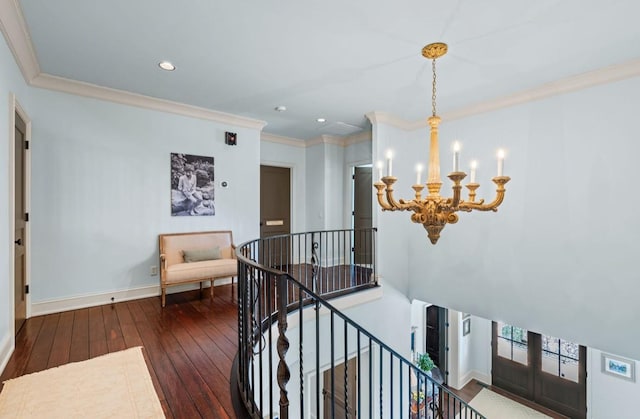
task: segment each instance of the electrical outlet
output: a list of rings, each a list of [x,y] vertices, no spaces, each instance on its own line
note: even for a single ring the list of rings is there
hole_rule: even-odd
[[[150,274],[151,276],[155,276],[158,275],[158,267],[156,266],[151,266],[150,269]]]

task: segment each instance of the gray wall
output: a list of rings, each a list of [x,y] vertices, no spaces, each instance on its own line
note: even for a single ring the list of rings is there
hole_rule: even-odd
[[[13,332],[13,297],[11,285],[13,279],[10,265],[13,254],[13,236],[11,214],[13,204],[9,199],[10,184],[12,177],[10,173],[10,162],[14,160],[10,150],[9,138],[13,128],[10,123],[10,114],[14,111],[10,110],[10,94],[14,94],[22,107],[28,112],[30,111],[30,92],[3,38],[0,42],[0,168],[2,168],[0,186],[0,367],[4,365],[8,353],[13,346],[14,339]]]
[[[431,245],[422,226],[410,222],[408,213],[377,212],[380,270],[390,285],[407,290],[409,297],[474,314],[471,337],[462,338],[456,330],[450,330],[459,340],[450,344],[456,348],[454,371],[459,379],[490,374],[489,351],[490,323],[480,318],[497,319],[541,333],[565,338],[588,346],[588,392],[589,418],[630,417],[633,407],[629,405],[639,385],[600,373],[600,350],[640,360],[640,335],[636,333],[640,307],[637,303],[639,290],[636,258],[640,225],[634,209],[640,201],[632,191],[640,148],[636,133],[635,112],[640,104],[640,78],[634,78],[442,124],[440,132],[441,163],[444,182],[442,194],[450,197],[450,183],[446,176],[451,170],[451,145],[455,136],[463,143],[461,166],[468,174],[469,160],[478,159],[479,198],[492,199],[495,188],[489,179],[496,174],[495,151],[502,146],[508,150],[504,173],[513,179],[507,186],[506,200],[497,213],[463,213],[458,224],[446,226],[436,247]],[[379,122],[373,126],[374,160],[383,160],[385,149],[394,148],[394,175],[401,177],[395,188],[397,198],[411,198],[415,163],[427,160],[428,130],[404,131]]]
[[[634,358],[640,358],[640,335],[634,333],[640,313],[637,297],[639,288],[636,258],[640,225],[633,209],[639,202],[631,187],[636,171],[640,145],[636,138],[635,112],[640,104],[640,79],[636,78],[592,88],[443,124],[441,130],[441,155],[444,175],[451,170],[450,146],[455,134],[463,142],[461,165],[465,169],[472,158],[479,158],[478,180],[481,184],[479,196],[492,200],[494,187],[488,179],[496,174],[495,150],[502,145],[508,150],[504,173],[513,178],[507,186],[506,200],[497,213],[462,213],[458,224],[446,226],[436,247],[430,244],[422,227],[410,222],[408,213],[383,213],[378,215],[380,248],[389,242],[396,244],[395,252],[383,253],[381,258],[404,258],[409,251],[408,272],[387,279],[402,283],[410,277],[409,296],[490,319],[500,319],[525,328]],[[396,189],[399,198],[411,196],[416,154],[426,160],[428,132],[424,129],[417,133],[394,130],[395,138],[379,138],[381,152],[394,141],[397,155],[394,165],[402,181]],[[442,194],[450,195],[450,181],[445,178]],[[378,135],[386,134],[390,128],[382,126]]]
[[[158,265],[158,233],[226,229],[232,230],[237,243],[257,237],[259,209],[259,131],[252,130],[38,89],[34,89],[31,116],[33,120],[32,175],[32,298],[34,303],[82,295],[123,290],[158,284],[158,277],[150,277],[150,265]],[[172,217],[170,209],[170,156],[172,152],[215,157],[215,217]],[[224,130],[238,132],[238,145],[232,148],[224,144]],[[228,181],[229,187],[225,189],[218,187],[221,180]]]

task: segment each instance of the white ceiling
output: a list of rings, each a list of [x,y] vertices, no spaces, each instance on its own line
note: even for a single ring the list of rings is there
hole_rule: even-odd
[[[383,110],[409,121],[423,118],[430,112],[431,64],[420,55],[426,43],[441,41],[449,43],[449,53],[438,62],[438,109],[440,114],[485,102],[607,66],[623,64],[640,57],[640,3],[636,0],[422,0],[312,1],[288,0],[120,0],[98,1],[74,0],[19,0],[42,73],[267,121],[264,132],[300,139],[308,139],[368,125],[364,113]],[[166,59],[178,66],[174,72],[161,71],[156,63]],[[273,108],[284,104],[289,110],[278,114]],[[323,125],[315,121],[319,116],[328,119]]]

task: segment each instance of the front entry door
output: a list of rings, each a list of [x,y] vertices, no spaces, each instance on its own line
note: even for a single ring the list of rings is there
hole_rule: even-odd
[[[448,377],[448,369],[446,352],[447,350],[446,321],[448,314],[447,309],[435,305],[431,305],[426,308],[425,343],[426,352],[443,374],[443,377],[446,384]]]
[[[281,235],[288,235],[290,231],[290,169],[286,168],[261,165],[260,170],[260,235],[261,239]],[[274,267],[280,267],[289,264],[289,244],[288,239],[275,239],[267,241],[261,241],[260,258],[261,263]]]
[[[15,220],[14,241],[15,257],[14,261],[15,303],[15,333],[17,334],[24,323],[26,318],[26,259],[25,244],[26,236],[25,231],[26,227],[25,182],[25,160],[26,138],[26,124],[16,112],[15,117],[15,161],[14,165],[15,169]]]
[[[532,332],[499,322],[493,322],[492,357],[492,384],[544,406],[564,415],[577,419],[586,418],[586,347],[565,340]]]

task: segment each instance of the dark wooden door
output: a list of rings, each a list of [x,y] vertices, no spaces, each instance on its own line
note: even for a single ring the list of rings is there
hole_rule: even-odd
[[[434,305],[426,307],[426,330],[425,337],[426,351],[429,355],[436,365],[440,366],[440,339],[439,316],[439,307]]]
[[[368,229],[372,228],[372,193],[373,189],[372,172],[372,167],[355,167],[353,179],[354,181],[354,195],[353,224],[355,230]],[[354,262],[357,264],[371,264],[373,255],[371,232],[360,232],[356,231],[354,234]]]
[[[286,168],[260,165],[260,238],[267,238],[280,235],[286,235],[290,233],[290,169]],[[275,267],[289,264],[289,243],[287,239],[271,239],[263,243],[260,252],[260,262]]]
[[[531,338],[527,330],[522,329],[496,322],[493,322],[492,357],[492,384],[522,397],[532,400],[534,396],[533,391],[534,376],[529,349],[529,343]]]
[[[534,342],[532,346],[537,352],[535,358],[534,391],[534,400],[540,404],[572,418],[581,419],[586,418],[586,347],[573,344],[564,340],[538,334],[533,335]]]
[[[326,419],[344,419],[357,417],[357,395],[356,391],[357,381],[357,368],[356,357],[348,361],[347,387],[345,387],[345,363],[334,366],[334,373],[332,381],[331,368],[323,373],[323,395],[324,413],[323,417]]]
[[[25,160],[26,138],[26,124],[16,112],[15,117],[15,154],[14,158],[15,176],[15,216],[14,245],[15,252],[14,267],[15,297],[15,333],[17,334],[24,323],[26,318],[26,254],[25,250],[26,242],[26,236],[25,231],[26,227],[25,180]]]
[[[443,374],[443,378],[446,382],[448,370],[446,352],[446,327],[447,309],[435,305],[431,305],[426,308],[425,346],[426,352]]]
[[[586,347],[560,339],[542,335],[498,322],[493,322],[492,357],[492,384],[513,393],[521,396],[569,417],[577,419],[586,418]]]

